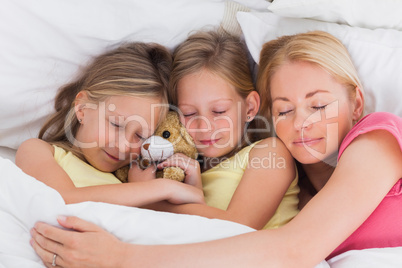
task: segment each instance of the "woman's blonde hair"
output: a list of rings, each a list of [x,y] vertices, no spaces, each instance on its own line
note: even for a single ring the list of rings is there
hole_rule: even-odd
[[[253,81],[250,68],[250,63],[248,59],[247,49],[244,41],[240,38],[223,32],[213,31],[201,31],[193,34],[176,48],[173,54],[173,64],[169,89],[169,101],[174,105],[178,105],[177,87],[180,80],[186,76],[200,71],[205,69],[223,79],[235,88],[236,92],[244,99],[248,96],[251,91],[256,91]],[[249,137],[250,141],[258,140],[258,137]],[[254,122],[251,122],[247,128],[253,128]],[[245,147],[244,143],[239,147]]]
[[[169,77],[171,69],[172,59],[170,52],[164,47],[160,45],[151,43],[126,43],[112,50],[98,56],[86,67],[76,80],[60,88],[55,100],[55,112],[43,126],[39,133],[39,138],[73,152],[78,156],[82,157],[78,151],[74,149],[70,138],[75,136],[80,124],[76,117],[74,109],[76,95],[82,91],[86,92],[90,101],[96,103],[103,101],[109,97],[114,96],[130,96],[148,98],[160,98],[161,104],[167,104],[167,90],[169,82]],[[161,118],[163,118],[168,109],[161,109]]]
[[[350,94],[350,98],[354,99],[356,95],[356,86],[363,92],[363,87],[358,77],[357,72],[346,48],[337,38],[328,33],[320,31],[314,31],[288,36],[283,36],[264,44],[260,54],[259,70],[257,77],[257,87],[261,96],[261,110],[266,111],[265,117],[271,118],[271,109],[272,103],[270,91],[271,80],[276,71],[285,63],[299,61],[308,62],[319,66],[328,72],[338,82],[345,86]]]

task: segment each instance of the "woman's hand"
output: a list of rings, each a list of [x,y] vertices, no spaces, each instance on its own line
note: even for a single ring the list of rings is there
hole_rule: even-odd
[[[58,221],[60,225],[70,230],[65,230],[43,223],[37,222],[31,232],[32,237],[31,245],[42,260],[46,267],[54,267],[52,265],[54,254],[56,254],[55,263],[58,267],[77,267],[84,268],[95,267],[99,268],[104,267],[120,267],[125,248],[125,244],[112,235],[96,225],[75,217],[59,217]]]
[[[194,186],[202,190],[201,174],[199,162],[181,153],[177,153],[170,157],[166,160],[158,165],[157,167],[158,169],[162,169],[166,167],[179,167],[184,170],[185,174],[184,184],[185,183]]]

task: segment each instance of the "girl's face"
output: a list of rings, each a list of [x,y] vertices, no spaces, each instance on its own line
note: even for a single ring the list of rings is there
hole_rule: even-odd
[[[86,159],[91,165],[100,170],[106,172],[112,172],[123,166],[129,164],[131,160],[136,159],[140,153],[140,148],[143,140],[152,135],[159,119],[160,105],[160,99],[156,98],[143,98],[127,96],[113,96],[108,98],[104,101],[97,104],[86,102],[85,93],[79,100],[76,109],[77,118],[82,120],[76,136],[75,145],[80,148]]]
[[[271,81],[272,113],[276,132],[278,136],[285,144],[295,159],[304,164],[311,164],[330,159],[337,154],[340,143],[353,126],[353,121],[360,117],[362,103],[359,89],[356,100],[351,100],[347,89],[341,84],[334,80],[330,74],[320,67],[307,62],[289,62],[281,66],[273,76]]]
[[[233,150],[234,147],[240,142],[246,121],[246,101],[236,92],[235,88],[223,79],[204,69],[200,71],[186,76],[180,80],[177,87],[178,99],[178,107],[183,114],[181,120],[192,137],[199,152],[206,157],[219,157],[224,156]]]

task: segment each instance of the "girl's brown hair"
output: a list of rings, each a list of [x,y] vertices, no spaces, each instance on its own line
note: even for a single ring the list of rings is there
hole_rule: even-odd
[[[250,68],[250,64],[246,46],[244,42],[241,38],[223,32],[213,31],[201,31],[193,34],[185,41],[176,48],[173,54],[173,65],[169,89],[169,101],[174,105],[178,105],[177,87],[180,80],[186,76],[200,71],[204,69],[220,77],[232,85],[240,96],[245,99],[249,93],[256,90],[254,86]],[[245,146],[248,142],[252,142],[261,138],[254,135],[247,135],[248,140],[242,138],[242,144],[229,155],[232,155],[237,151]],[[255,128],[254,122],[251,122],[247,128]]]

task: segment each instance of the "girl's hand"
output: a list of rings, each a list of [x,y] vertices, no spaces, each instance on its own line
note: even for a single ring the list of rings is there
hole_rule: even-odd
[[[179,167],[183,169],[185,174],[184,184],[185,183],[194,186],[200,189],[202,189],[201,173],[200,168],[199,162],[181,153],[177,153],[170,157],[166,160],[158,165],[157,167],[158,169],[162,169],[166,167]]]
[[[135,162],[133,162],[130,169],[129,168],[128,177],[128,182],[131,182],[148,181],[156,178],[156,167],[155,165],[151,165],[147,168],[145,170],[141,169],[137,163]]]
[[[167,197],[167,201],[173,204],[183,204],[192,203],[205,204],[204,195],[202,189],[200,189],[191,185],[167,179],[162,179],[160,180],[165,180],[165,182],[169,184],[170,189],[170,193],[168,199]]]
[[[78,267],[82,268],[97,267],[120,267],[121,263],[118,262],[124,261],[122,257],[125,250],[125,244],[112,235],[96,225],[75,217],[58,217],[59,224],[70,230],[65,230],[43,223],[37,222],[31,232],[32,237],[31,245],[42,260],[46,267],[51,268],[55,253],[57,256],[55,260],[57,267],[69,267],[73,268]]]

